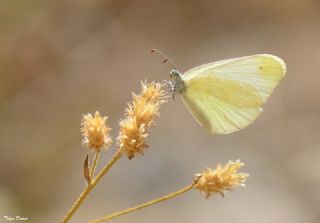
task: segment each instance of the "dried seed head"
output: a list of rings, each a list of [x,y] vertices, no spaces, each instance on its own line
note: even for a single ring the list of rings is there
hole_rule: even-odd
[[[81,132],[83,137],[82,141],[83,145],[89,149],[92,149],[97,151],[98,152],[103,148],[108,148],[110,145],[112,141],[109,135],[110,130],[111,130],[106,124],[107,117],[101,117],[98,111],[96,111],[94,115],[94,116],[91,114],[83,115],[83,119],[81,125],[82,125]]]
[[[224,196],[225,191],[229,191],[233,190],[237,186],[245,186],[245,182],[249,175],[246,173],[238,173],[238,169],[245,164],[238,160],[236,161],[229,161],[225,166],[218,165],[216,169],[212,170],[213,169],[207,168],[203,173],[195,175],[198,180],[194,187],[198,190],[206,195],[206,197],[210,197],[211,193],[218,193]]]
[[[146,139],[149,135],[149,130],[151,126],[156,125],[154,120],[157,115],[159,115],[159,109],[161,105],[165,102],[167,92],[163,84],[153,82],[149,83],[145,82],[142,82],[142,92],[138,95],[133,94],[133,99],[132,103],[128,104],[126,111],[126,118],[120,121],[120,131],[118,139],[119,146],[123,151],[127,153],[129,159],[133,158],[136,153],[143,154],[144,150],[148,148],[148,144],[146,143]]]
[[[161,83],[151,82],[152,83],[143,82],[141,83],[142,87],[141,97],[142,97],[148,102],[158,103],[163,104],[161,103],[167,102],[166,99],[168,97],[167,94],[168,93],[166,89],[167,89],[166,84],[165,82]]]

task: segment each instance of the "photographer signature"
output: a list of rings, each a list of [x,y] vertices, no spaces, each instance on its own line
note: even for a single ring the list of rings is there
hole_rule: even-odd
[[[5,221],[10,221],[8,222],[15,221],[25,221],[29,220],[28,217],[23,217],[18,215],[16,216],[10,216],[4,215],[6,216],[3,216]]]

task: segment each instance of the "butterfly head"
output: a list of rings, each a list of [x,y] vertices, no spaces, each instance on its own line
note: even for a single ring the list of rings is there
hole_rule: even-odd
[[[182,73],[177,70],[174,61],[165,54],[159,50],[157,49],[153,49],[152,48],[151,53],[156,52],[164,57],[163,61],[162,61],[163,63],[170,62],[171,64],[171,65],[175,68],[170,71],[170,81],[167,81],[165,82],[169,89],[172,93],[173,100],[174,98],[175,93],[179,93],[180,94],[184,92],[185,86],[184,82],[182,78]]]
[[[185,85],[183,79],[182,80],[182,75],[178,70],[174,69],[173,68],[170,72],[170,79],[171,79],[173,95],[176,93],[177,93],[181,94],[184,90],[185,89]]]

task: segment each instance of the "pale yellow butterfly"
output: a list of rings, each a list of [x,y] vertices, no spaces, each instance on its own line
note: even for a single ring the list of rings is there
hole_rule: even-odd
[[[286,72],[286,66],[283,60],[276,56],[267,54],[259,54],[255,55],[219,61],[198,66],[191,69],[182,74],[178,70],[174,69],[170,72],[173,94],[177,93],[182,95],[183,100],[191,113],[200,125],[204,127],[214,134],[227,134],[237,131],[246,127],[254,121],[262,111],[262,106],[267,100]]]

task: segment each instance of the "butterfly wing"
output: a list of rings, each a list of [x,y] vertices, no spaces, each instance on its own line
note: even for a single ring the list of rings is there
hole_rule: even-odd
[[[244,128],[253,122],[262,111],[261,105],[265,102],[284,75],[286,70],[284,62],[280,58],[270,55],[262,54],[215,62],[196,67],[186,72],[182,77],[185,83],[185,90],[182,95],[185,103],[190,111],[198,122],[213,133],[222,134],[231,133]]]

